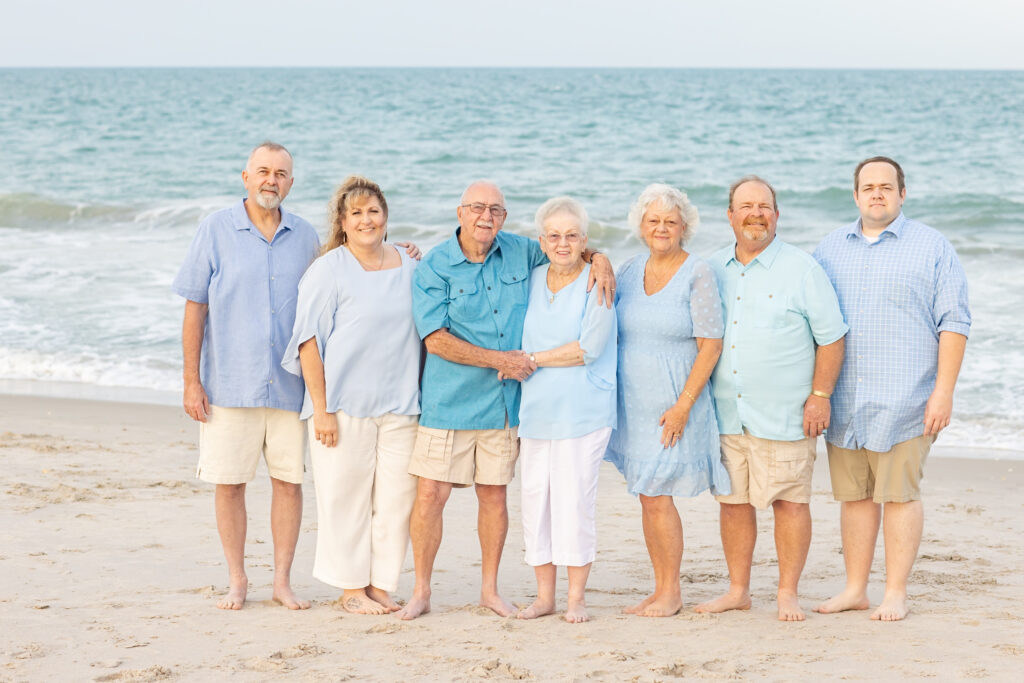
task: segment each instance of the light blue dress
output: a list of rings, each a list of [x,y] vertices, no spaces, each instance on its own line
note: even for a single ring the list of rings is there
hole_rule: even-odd
[[[644,290],[644,271],[649,256],[638,256],[624,263],[617,276],[616,310],[619,334],[618,357],[618,425],[611,437],[605,459],[613,463],[625,477],[630,493],[650,496],[667,495],[692,497],[708,489],[715,495],[731,494],[730,478],[721,461],[718,429],[709,385],[703,388],[691,410],[682,436],[673,447],[665,449],[660,442],[662,428],[658,423],[662,414],[678,400],[697,355],[696,337],[720,339],[723,335],[722,308],[714,273],[707,263],[691,254],[663,289],[648,297]]]

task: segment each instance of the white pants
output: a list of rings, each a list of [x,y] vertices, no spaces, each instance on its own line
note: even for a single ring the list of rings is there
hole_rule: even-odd
[[[409,522],[417,487],[417,478],[408,474],[409,461],[417,433],[418,420],[416,416],[388,414],[374,418],[355,418],[338,411],[338,444],[329,449],[317,441],[312,417],[308,420],[309,442],[317,503],[318,529],[313,576],[330,585],[344,589],[362,588],[370,585],[389,592],[396,590],[409,540]]]
[[[522,501],[522,521],[526,551],[525,560],[531,567],[551,563],[562,566],[583,566],[593,562],[596,554],[596,497],[600,464],[611,434],[611,428],[602,428],[581,437],[568,439],[544,440],[521,438],[520,453]]]

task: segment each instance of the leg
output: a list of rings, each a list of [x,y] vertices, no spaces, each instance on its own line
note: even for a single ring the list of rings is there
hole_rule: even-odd
[[[557,570],[555,565],[548,563],[534,568],[538,587],[537,599],[527,608],[518,612],[517,619],[532,619],[550,614],[555,611],[555,590]]]
[[[783,621],[803,621],[805,617],[798,600],[798,584],[807,558],[812,532],[812,522],[808,504],[777,500],[773,504],[775,519],[775,540],[779,570],[779,581],[777,594],[778,618]]]
[[[815,611],[822,613],[832,613],[849,610],[863,610],[869,607],[867,588],[881,516],[881,506],[869,498],[856,501],[844,501],[841,505],[841,530],[846,578],[846,586],[842,592],[819,605]]]
[[[884,504],[884,533],[886,576],[886,590],[882,602],[871,616],[873,620],[896,621],[903,619],[909,611],[907,603],[907,582],[919,549],[923,528],[923,506],[920,500],[901,503],[888,502]]]
[[[746,503],[740,504],[720,503],[720,533],[730,579],[730,587],[725,595],[697,606],[696,611],[702,613],[718,613],[734,609],[747,610],[752,606],[749,593],[752,557],[756,542],[757,529],[756,524],[756,512],[752,505]]]
[[[300,600],[295,596],[290,584],[290,573],[301,524],[302,504],[301,485],[287,482],[272,478],[271,526],[274,548],[274,562],[275,566],[274,577],[273,600],[291,609],[308,609],[310,605],[309,601]]]
[[[244,566],[244,549],[247,527],[247,517],[245,503],[245,484],[230,485],[218,484],[215,489],[215,507],[218,530],[229,571],[229,592],[217,602],[217,608],[237,610],[241,609],[246,599],[248,584]]]
[[[679,581],[679,574],[683,549],[683,534],[681,521],[671,496],[658,496],[650,497],[641,494],[642,518],[645,541],[651,558],[655,576],[655,591],[648,599],[633,608],[632,612],[641,616],[654,617],[672,616],[680,610],[682,605]]]
[[[413,551],[416,577],[413,595],[404,608],[397,612],[397,616],[404,620],[411,620],[430,611],[431,581],[433,564],[441,542],[443,527],[443,511],[452,489],[452,483],[436,481],[420,477],[417,486],[417,495],[413,508],[410,521],[410,533]]]
[[[589,617],[586,611],[585,598],[586,585],[592,564],[581,566],[568,566],[568,606],[564,619],[570,623],[579,623],[588,621]]]
[[[482,569],[482,577],[480,605],[489,608],[500,616],[505,617],[516,613],[516,608],[499,595],[497,587],[498,570],[508,527],[508,516],[506,500],[507,485],[476,484],[476,491],[478,499],[478,534],[481,547]]]

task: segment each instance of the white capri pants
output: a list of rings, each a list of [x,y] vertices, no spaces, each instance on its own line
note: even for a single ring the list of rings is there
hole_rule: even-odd
[[[577,438],[548,440],[521,438],[520,452],[522,503],[522,521],[526,551],[525,562],[533,567],[551,563],[562,566],[586,566],[596,558],[596,498],[600,465],[611,434],[611,428],[603,428]]]
[[[417,487],[417,478],[408,474],[409,461],[417,433],[418,417],[392,414],[371,418],[354,418],[338,410],[338,444],[329,449],[317,441],[312,417],[308,421],[309,442],[317,505],[318,527],[313,576],[330,585],[344,589],[356,589],[371,586],[390,592],[396,590],[409,542],[409,522]]]

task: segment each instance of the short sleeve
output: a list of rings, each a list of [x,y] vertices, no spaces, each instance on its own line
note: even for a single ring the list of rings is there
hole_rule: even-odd
[[[338,302],[337,284],[332,269],[326,260],[329,254],[314,261],[299,282],[296,309],[296,316],[291,338],[283,354],[281,365],[287,371],[298,376],[302,375],[299,353],[299,347],[310,339],[315,338],[320,356],[323,361],[325,344],[333,331]]]
[[[448,284],[431,266],[429,262],[424,261],[417,266],[413,275],[412,295],[414,319],[417,331],[421,339],[440,329],[449,327],[448,308],[449,301],[448,292]]]
[[[191,243],[184,260],[172,284],[172,290],[180,296],[188,300],[203,304],[209,303],[209,287],[214,270],[214,252],[209,222],[204,221],[199,227]]]
[[[722,305],[716,279],[713,271],[709,264],[703,261],[698,261],[694,267],[694,274],[691,284],[689,304],[694,337],[703,338],[723,338],[724,330],[722,311]]]
[[[935,328],[938,332],[951,331],[968,337],[971,324],[971,317],[969,309],[967,279],[958,258],[952,246],[947,240],[943,239],[943,249],[937,264],[935,276],[935,295],[932,312]]]
[[[844,319],[834,287],[822,267],[815,261],[805,275],[799,296],[802,312],[807,320],[816,344],[822,346],[834,343],[843,337],[849,329]]]
[[[547,264],[549,260],[541,248],[538,239],[528,239],[527,244],[528,255],[530,270],[542,265]]]
[[[579,344],[584,353],[584,364],[591,364],[599,358],[616,330],[616,316],[614,308],[599,304],[596,290],[588,294],[581,326]]]

